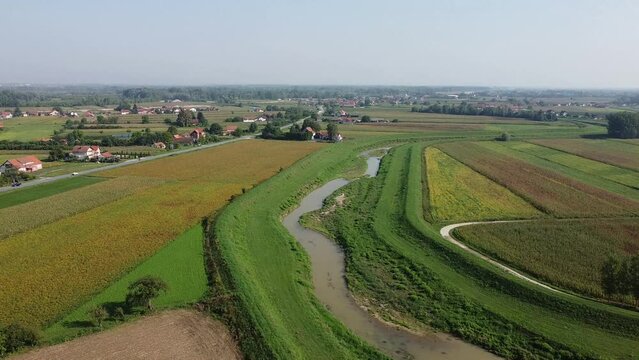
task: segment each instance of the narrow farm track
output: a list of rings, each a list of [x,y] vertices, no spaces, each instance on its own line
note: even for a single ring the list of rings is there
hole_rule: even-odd
[[[508,220],[504,221],[494,221],[472,222],[458,223],[445,226],[440,230],[441,236],[448,241],[456,245],[465,251],[486,261],[496,266],[510,274],[533,284],[554,292],[562,293],[570,296],[574,296],[573,294],[559,290],[543,283],[519,272],[485,255],[477,251],[470,248],[462,242],[455,238],[452,234],[452,230],[465,226],[487,224],[508,223],[527,222],[533,220]]]

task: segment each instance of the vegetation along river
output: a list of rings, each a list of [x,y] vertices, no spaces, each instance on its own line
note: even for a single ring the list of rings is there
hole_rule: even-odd
[[[345,271],[344,253],[336,243],[322,234],[300,226],[299,219],[305,214],[322,208],[324,200],[338,189],[348,184],[349,180],[337,179],[329,182],[309,194],[301,201],[300,206],[283,219],[283,224],[288,230],[303,246],[311,258],[315,292],[320,301],[328,308],[330,312],[353,332],[389,356],[396,359],[427,359],[431,360],[444,359],[497,359],[496,356],[480,348],[443,333],[416,334],[403,328],[383,322],[357,304],[349,291],[344,277]],[[369,156],[367,160],[367,169],[365,174],[373,177],[377,175],[381,158]]]

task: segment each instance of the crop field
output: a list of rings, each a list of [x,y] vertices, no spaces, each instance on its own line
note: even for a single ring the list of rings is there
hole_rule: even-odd
[[[24,150],[12,151],[14,150],[0,150],[0,164],[4,163],[6,160],[20,157],[33,155],[40,159],[45,159],[48,155],[48,151],[36,150],[32,151]]]
[[[131,271],[54,324],[44,330],[44,338],[50,342],[57,342],[92,329],[87,313],[94,307],[106,304],[111,307],[121,306],[127,292],[128,285],[139,278],[148,275],[159,277],[167,283],[169,289],[154,300],[154,306],[158,309],[187,305],[201,299],[207,289],[207,281],[204,269],[203,244],[203,230],[201,225],[197,225],[182,234]],[[108,327],[117,324],[116,322],[108,322],[102,325]]]
[[[14,234],[37,228],[42,225],[76,214],[130,195],[139,190],[159,184],[158,180],[154,179],[134,177],[120,177],[114,179],[83,187],[11,207],[0,209],[0,240]]]
[[[540,145],[549,147],[598,161],[634,170],[639,172],[639,148],[630,144],[619,141],[609,140],[566,139],[558,140],[544,140],[535,140],[534,143]]]
[[[525,222],[476,225],[458,228],[455,233],[468,244],[493,257],[533,275],[551,284],[596,297],[602,297],[600,269],[608,255],[627,256],[639,253],[639,219],[619,219],[615,220],[548,220]]]
[[[614,193],[597,188],[555,172],[538,167],[521,160],[488,149],[476,143],[460,142],[437,145],[441,150],[492,180],[503,185],[541,210],[556,217],[568,217],[635,216],[639,214],[639,203]]]
[[[19,118],[3,120],[4,130],[0,132],[0,141],[5,140],[30,141],[36,141],[43,138],[48,138],[52,136],[54,130],[60,129],[65,122],[67,118],[49,117],[23,117]]]
[[[477,220],[513,219],[537,217],[542,215],[538,210],[510,191],[450,157],[436,148],[428,147],[425,152],[426,170],[428,182],[428,196],[430,203],[430,213],[437,222],[451,222]]]
[[[631,170],[618,167],[601,162],[592,160],[585,158],[531,143],[517,142],[504,143],[504,145],[512,149],[547,160],[565,167],[578,170],[587,174],[603,178],[626,186],[633,189],[639,189],[639,173]]]
[[[535,166],[549,170],[601,189],[615,193],[639,202],[639,189],[632,183],[636,184],[633,180],[636,176],[637,172],[627,169],[617,167],[545,147],[526,142],[513,141],[509,142],[481,142],[477,144],[482,147],[506,156],[514,157]]]
[[[39,327],[50,323],[66,312],[86,301],[94,294],[104,288],[206,216],[225,205],[231,197],[271,176],[307,154],[320,148],[320,144],[258,141],[246,141],[104,172],[105,176],[113,177],[136,176],[154,181],[165,180],[158,185],[139,189],[125,197],[11,236],[0,241],[0,260],[3,270],[0,276],[0,323],[4,324],[16,321]]]

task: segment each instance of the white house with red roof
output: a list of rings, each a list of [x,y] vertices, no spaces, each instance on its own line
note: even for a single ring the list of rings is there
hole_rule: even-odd
[[[79,160],[99,158],[101,155],[100,146],[86,146],[80,145],[78,146],[74,146],[70,155],[71,156]]]
[[[37,157],[33,156],[26,156],[21,158],[11,159],[4,162],[0,167],[0,173],[4,173],[8,169],[12,168],[17,170],[20,172],[34,172],[42,169],[42,163]]]
[[[1,112],[0,114],[0,118],[3,119],[9,119],[13,117],[13,114],[10,112]]]
[[[222,134],[222,135],[227,136],[232,135],[238,128],[238,126],[230,125],[228,126],[226,126]]]

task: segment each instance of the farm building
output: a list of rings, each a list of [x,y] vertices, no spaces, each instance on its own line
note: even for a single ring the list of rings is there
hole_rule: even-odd
[[[0,167],[0,173],[4,173],[8,168],[13,168],[21,172],[34,172],[42,169],[42,163],[39,159],[34,156],[26,156],[20,158],[14,159],[10,159],[4,162]]]
[[[267,118],[263,116],[260,116],[255,118],[249,117],[245,117],[243,120],[244,123],[264,122],[267,121]]]
[[[226,127],[223,132],[223,135],[226,136],[232,135],[238,128],[239,127],[232,125],[230,125]]]
[[[176,144],[184,144],[182,145],[189,144],[193,144],[193,139],[189,134],[183,135],[176,134],[174,135],[173,136],[173,142]]]
[[[198,141],[205,138],[206,136],[206,134],[203,128],[196,128],[190,133],[190,137],[195,141]]]
[[[157,142],[153,144],[153,147],[159,149],[166,149],[166,144],[163,142]]]
[[[70,155],[71,156],[79,160],[99,158],[101,153],[99,146],[74,146]]]

